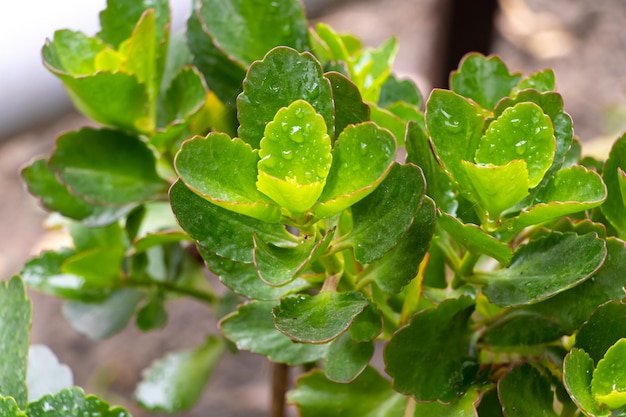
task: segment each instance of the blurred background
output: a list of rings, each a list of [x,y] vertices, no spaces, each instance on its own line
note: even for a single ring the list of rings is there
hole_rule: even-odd
[[[397,36],[400,47],[394,71],[401,76],[413,79],[426,97],[432,87],[446,87],[449,71],[456,67],[461,56],[471,50],[499,54],[511,70],[528,73],[549,67],[555,70],[558,90],[564,96],[565,110],[573,117],[575,133],[584,143],[583,148],[601,154],[626,127],[626,3],[622,0],[417,0],[306,0],[305,4],[312,24],[322,20],[336,30],[354,33],[370,46],[378,46],[390,36]],[[105,6],[105,0],[34,0],[27,2],[3,2],[0,6],[0,189],[0,280],[15,274],[27,259],[45,248],[63,243],[63,236],[45,232],[44,225],[45,213],[27,192],[19,179],[19,169],[34,157],[49,154],[59,133],[91,124],[74,111],[58,80],[44,70],[39,53],[44,41],[58,29],[67,28],[93,35],[99,30],[98,14]],[[218,332],[208,309],[193,302],[171,304],[169,325],[162,331],[142,334],[131,326],[122,333],[105,342],[93,342],[73,331],[62,318],[59,300],[33,293],[34,313],[32,342],[48,344],[74,372],[76,384],[129,408],[135,417],[147,415],[132,404],[131,394],[143,368],[169,350],[191,347],[203,341],[207,334]],[[267,382],[271,370],[262,358],[240,352],[236,355],[228,354],[218,367],[200,404],[184,416],[204,416],[241,417],[266,416],[270,397]],[[191,0],[172,0],[174,30],[183,28],[190,9]]]

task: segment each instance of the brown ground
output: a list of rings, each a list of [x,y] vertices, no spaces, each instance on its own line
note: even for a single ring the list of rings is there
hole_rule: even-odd
[[[586,141],[607,135],[614,136],[626,127],[626,19],[626,4],[621,0],[555,0],[550,2],[538,0],[500,0],[505,10],[498,20],[499,34],[494,47],[512,69],[526,72],[551,67],[556,70],[558,87],[564,97],[566,109],[573,117],[577,134]],[[144,335],[132,326],[110,340],[95,343],[73,332],[62,317],[58,300],[32,293],[34,305],[32,343],[47,343],[74,371],[76,383],[90,392],[103,392],[108,388],[110,401],[130,406],[135,416],[147,415],[134,407],[128,397],[143,367],[169,350],[189,347],[200,342],[210,333],[216,332],[215,323],[207,309],[193,302],[179,302],[169,305],[170,321],[164,330]],[[17,271],[27,258],[45,246],[58,243],[59,236],[44,235],[42,224],[45,214],[34,199],[26,193],[18,178],[18,169],[34,156],[48,153],[60,132],[77,128],[87,123],[81,116],[70,114],[52,124],[0,142],[0,267],[0,278],[7,278]],[[436,51],[433,44],[438,8],[438,0],[363,0],[348,2],[332,9],[321,19],[336,29],[357,34],[369,45],[376,46],[392,35],[399,37],[400,49],[395,71],[415,79],[423,92],[427,92]],[[259,357],[246,353],[228,354],[218,367],[199,406],[184,416],[256,417],[267,415],[269,365]]]

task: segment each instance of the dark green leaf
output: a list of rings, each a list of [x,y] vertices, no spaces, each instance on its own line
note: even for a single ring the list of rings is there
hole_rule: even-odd
[[[486,342],[492,346],[529,346],[547,343],[557,340],[564,335],[563,329],[558,321],[551,317],[524,311],[514,310],[509,313],[499,318],[487,327],[484,337]]]
[[[626,171],[626,132],[614,144],[604,167],[603,174],[603,178],[608,190],[608,195],[606,201],[601,207],[602,212],[612,225],[617,230],[619,238],[626,239],[626,217],[624,213],[626,209],[626,192],[623,187],[626,182],[624,178],[624,171]]]
[[[384,352],[384,356],[387,373],[392,376],[395,388],[399,391],[414,396],[417,401],[430,401],[439,400],[448,402],[462,395],[473,381],[478,371],[478,366],[470,347],[471,330],[468,325],[468,320],[474,309],[474,302],[471,298],[464,296],[457,299],[450,299],[443,302],[437,307],[420,311],[413,318],[409,324],[396,332],[389,342]]]
[[[425,183],[423,175],[418,167],[411,165],[401,165],[395,164],[383,182],[368,196],[352,206],[354,226],[347,239],[353,245],[356,259],[362,263],[368,263],[380,258],[388,251],[395,246],[400,238],[409,228],[423,200]]]
[[[508,245],[486,233],[483,229],[473,224],[464,224],[455,217],[441,212],[437,218],[437,224],[453,237],[455,241],[461,244],[472,253],[479,255],[483,254],[492,257],[505,266],[509,264],[513,254],[512,248]]]
[[[102,129],[85,128],[79,131],[69,132],[59,137],[49,162],[51,168],[73,192],[91,201],[118,205],[142,201],[150,198],[154,198],[155,194],[165,192],[167,185],[158,175],[155,168],[155,157],[147,146],[136,137],[127,135],[118,131]]]
[[[355,292],[347,292],[339,293],[327,291],[323,291],[314,296],[304,295],[296,295],[283,298],[273,311],[275,327],[296,341],[312,343],[325,343],[335,338],[348,329],[354,319],[369,303],[361,293]]]
[[[370,122],[360,124],[347,127],[339,136],[332,151],[332,163],[324,189],[319,198],[320,202],[314,209],[315,213],[322,219],[333,215],[352,205],[372,192],[384,179],[392,167],[396,152],[396,143],[392,135]]]
[[[607,252],[605,242],[597,237],[595,232],[580,236],[573,233],[563,233],[554,232],[547,236],[530,242],[517,250],[509,267],[491,272],[482,272],[477,275],[485,278],[486,282],[483,291],[491,302],[500,306],[512,306],[532,303],[552,296],[581,283],[598,270],[604,261]]]
[[[182,180],[188,188],[215,204],[228,210],[269,222],[277,222],[280,218],[279,208],[267,197],[257,190],[256,182],[257,178],[257,164],[259,160],[258,152],[240,139],[232,139],[223,133],[211,133],[206,137],[197,137],[184,142],[176,156],[175,163],[176,170]]]
[[[151,411],[161,411],[169,413],[179,413],[188,409],[196,403],[202,394],[206,384],[225,347],[223,339],[211,335],[204,344],[193,349],[169,353],[161,359],[155,362],[145,370],[135,392],[136,399],[142,406]]]
[[[626,265],[626,247],[623,241],[612,238],[607,240],[607,257],[601,268],[590,278],[579,285],[541,302],[523,308],[527,310],[540,313],[544,316],[556,318],[567,334],[571,334],[582,325],[599,305],[611,300],[620,300],[626,295],[624,288],[626,281],[623,272],[623,265]]]
[[[221,257],[201,246],[198,246],[198,250],[211,271],[218,275],[223,284],[236,293],[244,297],[257,300],[275,300],[284,296],[305,289],[311,285],[307,282],[299,277],[287,284],[279,287],[275,286],[269,286],[260,279],[254,264],[250,263],[237,262]]]
[[[170,189],[170,201],[174,213],[179,223],[184,230],[204,247],[220,256],[236,261],[249,263],[253,262],[253,233],[262,238],[264,242],[274,244],[278,246],[289,246],[297,241],[280,223],[268,223],[224,209],[213,204],[189,190],[181,181],[177,181]]]
[[[112,292],[105,300],[97,302],[90,302],[70,301],[66,302],[63,308],[63,313],[66,319],[69,321],[73,328],[93,339],[104,339],[110,337],[124,329],[136,310],[138,304],[144,296],[144,293],[132,288],[122,288]]]
[[[138,328],[143,331],[148,331],[165,327],[168,319],[168,314],[164,304],[163,294],[157,293],[152,295],[146,304],[137,311],[136,323]]]
[[[383,317],[381,312],[375,305],[370,303],[360,314],[355,317],[349,331],[351,338],[356,342],[363,342],[370,341],[380,334],[383,328]]]
[[[296,384],[296,388],[288,393],[287,398],[289,402],[297,405],[301,417],[327,417],[331,416],[356,417],[403,417],[407,398],[393,390],[390,383],[372,367],[367,367],[356,380],[349,384],[336,383],[328,380],[320,370],[315,370],[299,378]]]
[[[28,405],[28,417],[130,417],[129,413],[121,407],[110,407],[107,403],[92,395],[87,395],[79,388],[72,388],[63,390],[53,395],[46,395],[34,402]]]
[[[599,306],[580,329],[577,335],[575,346],[584,349],[590,356],[596,364],[604,357],[607,350],[621,338],[626,338],[626,305],[618,301],[611,301]]]
[[[7,281],[0,281],[0,343],[1,347],[0,352],[0,396],[10,397],[14,398],[20,408],[24,409],[28,401],[26,381],[27,377],[27,360],[32,311],[32,305],[28,298],[21,278],[16,276]]]
[[[435,209],[434,202],[429,198],[425,198],[415,216],[411,225],[404,235],[398,240],[397,244],[382,257],[372,262],[368,269],[368,275],[373,274],[377,284],[383,291],[391,293],[398,293],[417,276],[420,264],[428,250],[434,229],[435,221]]]
[[[611,412],[598,404],[592,395],[591,388],[592,379],[594,368],[594,362],[584,350],[575,348],[568,353],[564,360],[563,367],[563,379],[565,387],[573,400],[579,408],[584,411],[585,415],[592,417],[605,417],[610,416]]]
[[[51,349],[44,345],[31,345],[28,354],[28,364],[27,377],[28,397],[29,403],[37,400],[46,394],[54,394],[64,389],[70,388],[74,385],[72,372],[68,366],[60,363],[58,359]]]
[[[622,338],[610,347],[605,354],[602,360],[598,361],[591,383],[591,393],[599,404],[605,405],[614,410],[626,406],[626,361],[623,360],[626,355],[626,339]]]
[[[196,68],[185,66],[175,75],[165,93],[163,103],[167,116],[166,123],[181,124],[187,125],[191,116],[198,112],[204,104],[207,94],[207,87],[201,75]]]
[[[374,342],[357,342],[352,339],[349,332],[345,332],[330,343],[324,361],[324,371],[327,378],[332,381],[346,383],[352,381],[360,375],[367,366],[374,352]]]
[[[524,364],[515,368],[500,380],[498,386],[498,391],[504,413],[508,417],[526,417],[531,416],[554,417],[558,417],[553,408],[554,395],[551,389],[549,381],[537,370],[532,366],[528,364]]]
[[[309,103],[303,100],[296,100],[287,106],[278,110],[273,119],[265,126],[264,135],[260,143],[257,180],[256,185],[259,191],[269,197],[288,212],[297,217],[303,216],[315,203],[322,192],[331,166],[331,140],[324,120]]]
[[[518,83],[521,77],[519,74],[511,74],[505,65],[499,57],[495,56],[486,57],[477,53],[470,53],[464,57],[459,66],[458,70],[452,73],[450,81],[450,86],[453,91],[464,96],[472,99],[486,109],[490,110],[494,108],[500,99],[509,95],[511,91]]]
[[[273,120],[278,110],[289,105],[296,100],[306,100],[324,118],[329,136],[334,138],[334,114],[330,81],[324,75],[320,64],[310,53],[300,53],[293,49],[285,47],[277,47],[271,51],[260,61],[256,62],[250,66],[243,87],[243,92],[237,99],[238,116],[240,124],[237,134],[254,148],[259,148],[259,143],[264,134],[266,124]]]
[[[269,302],[254,301],[240,306],[237,311],[224,318],[220,323],[220,329],[227,338],[236,343],[238,348],[267,356],[272,362],[284,363],[295,366],[316,361],[324,357],[329,345],[320,345],[304,343],[295,343],[287,336],[277,330],[273,323],[272,310],[277,303]]]
[[[380,127],[388,130],[393,134],[398,144],[403,144],[406,130],[406,122],[386,108],[384,109],[373,103],[369,103],[371,121]]]
[[[412,80],[408,79],[399,80],[394,75],[390,75],[382,86],[377,104],[382,107],[386,107],[400,101],[414,106],[420,109],[423,105],[423,99],[416,85]]]
[[[357,86],[345,76],[337,72],[329,72],[324,75],[331,83],[335,117],[335,136],[339,136],[347,126],[351,124],[356,124],[370,120],[370,109],[363,101]]]

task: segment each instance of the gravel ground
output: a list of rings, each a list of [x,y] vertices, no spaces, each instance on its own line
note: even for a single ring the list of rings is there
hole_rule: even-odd
[[[556,72],[558,87],[573,118],[577,135],[586,141],[615,134],[626,127],[626,54],[626,4],[621,0],[555,0],[548,2],[544,0],[501,0],[503,10],[498,19],[498,34],[493,50],[502,56],[510,68],[526,73],[551,66]],[[136,417],[147,415],[132,404],[130,393],[140,374],[140,370],[169,350],[189,347],[201,342],[207,334],[216,332],[214,321],[207,309],[196,303],[174,303],[169,307],[170,321],[164,330],[145,335],[131,327],[110,340],[95,343],[74,332],[61,317],[59,300],[32,293],[34,308],[32,342],[49,344],[63,362],[69,364],[74,371],[76,383],[91,392],[104,392],[108,387],[110,401],[128,406]],[[27,258],[47,246],[57,244],[64,238],[54,234],[45,234],[42,225],[45,215],[34,198],[28,195],[19,181],[18,170],[35,156],[48,153],[59,133],[89,124],[81,115],[69,114],[50,125],[30,131],[0,143],[0,187],[3,197],[0,203],[0,279],[7,278],[17,271]],[[368,45],[377,46],[393,34],[399,38],[400,48],[395,68],[397,73],[413,78],[424,92],[428,91],[437,52],[434,40],[440,4],[435,0],[362,0],[341,3],[319,19],[338,30],[351,32],[361,37]],[[269,393],[266,384],[270,369],[265,360],[247,353],[228,354],[217,368],[200,405],[184,416],[258,417],[267,415]]]

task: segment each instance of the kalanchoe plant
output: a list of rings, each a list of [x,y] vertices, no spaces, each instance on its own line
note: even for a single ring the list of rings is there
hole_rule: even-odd
[[[398,43],[393,39],[376,49],[366,49],[356,37],[337,33],[322,23],[308,30],[304,12],[296,0],[270,2],[197,0],[184,35],[170,35],[168,2],[111,0],[101,15],[102,30],[95,36],[60,30],[43,48],[44,65],[62,80],[78,110],[105,126],[61,134],[50,156],[32,162],[21,172],[29,189],[49,211],[61,214],[74,246],[43,253],[26,263],[20,274],[0,289],[0,335],[11,340],[0,356],[0,414],[8,416],[66,416],[65,406],[75,415],[128,415],[64,382],[54,387],[45,375],[60,371],[54,359],[26,365],[30,311],[21,280],[32,288],[66,299],[64,314],[77,330],[97,339],[113,336],[132,320],[145,332],[167,324],[166,302],[175,297],[192,297],[225,314],[219,318],[220,335],[207,335],[207,341],[193,349],[169,353],[145,371],[134,395],[149,410],[177,413],[194,406],[227,344],[262,355],[279,366],[305,366],[307,370],[285,396],[305,417],[326,416],[616,416],[626,414],[624,270],[626,259],[626,134],[616,141],[606,162],[584,159],[550,69],[525,77],[511,72],[498,57],[468,54],[450,78],[450,90],[435,89],[425,102],[413,83],[390,74]],[[219,297],[205,278],[204,265],[231,291]],[[371,365],[376,344],[383,348],[384,367]],[[50,393],[40,399],[28,397],[29,392]]]

